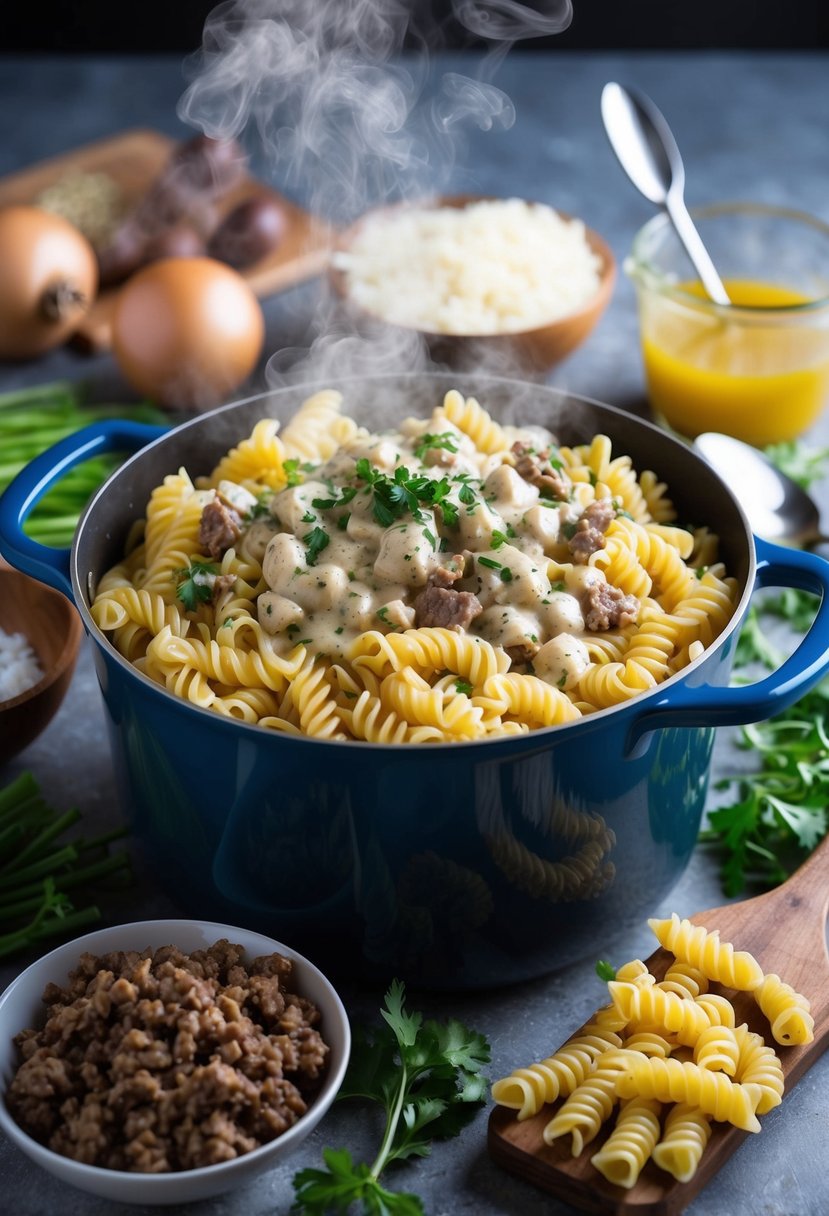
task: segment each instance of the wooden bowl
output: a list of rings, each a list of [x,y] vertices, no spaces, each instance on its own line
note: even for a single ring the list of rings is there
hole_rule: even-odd
[[[0,767],[35,739],[51,720],[62,702],[73,673],[83,632],[81,618],[72,604],[62,594],[11,568],[0,559],[0,626],[6,634],[24,633],[36,655],[44,674],[36,684],[19,695],[0,702]]]
[[[485,334],[462,334],[434,332],[391,322],[355,303],[349,294],[346,271],[333,265],[328,272],[333,288],[349,311],[376,327],[421,335],[434,363],[455,371],[490,370],[505,374],[521,372],[533,376],[544,375],[575,350],[590,334],[610,301],[616,277],[616,262],[612,252],[604,240],[591,229],[585,227],[585,239],[601,262],[599,287],[592,297],[581,307],[542,326],[521,331]],[[461,209],[476,202],[499,201],[487,196],[461,195],[431,199],[417,204],[404,204],[372,210],[342,233],[336,244],[336,251],[347,252],[364,223],[382,214],[392,214],[404,207]],[[557,212],[564,220],[574,218],[563,212]]]

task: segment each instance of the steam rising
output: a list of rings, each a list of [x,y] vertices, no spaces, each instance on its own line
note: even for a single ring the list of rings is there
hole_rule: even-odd
[[[371,207],[445,192],[451,173],[464,154],[464,133],[473,125],[484,131],[510,128],[516,113],[508,96],[488,80],[450,72],[432,82],[428,50],[439,43],[439,31],[416,27],[408,0],[224,0],[207,17],[201,50],[187,65],[191,81],[179,105],[179,117],[214,138],[242,137],[248,131],[278,190],[300,194],[306,208],[335,224],[349,223]],[[429,362],[416,335],[389,333],[387,328],[345,322],[330,299],[314,318],[319,333],[309,351],[282,350],[270,361],[269,380],[281,380],[290,366],[312,376],[340,376],[368,370],[413,370]],[[491,47],[480,72],[489,76],[515,40],[560,32],[572,18],[571,0],[541,0],[537,9],[513,0],[452,0],[455,20]]]

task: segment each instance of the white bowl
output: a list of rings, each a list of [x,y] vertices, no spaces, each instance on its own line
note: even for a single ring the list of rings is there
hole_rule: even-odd
[[[90,1193],[121,1202],[149,1205],[184,1203],[214,1196],[243,1184],[287,1157],[314,1129],[330,1107],[342,1083],[349,1059],[351,1040],[348,1018],[339,996],[324,975],[308,960],[281,942],[232,926],[198,920],[154,920],[115,926],[93,932],[60,946],[27,968],[0,996],[0,1081],[4,1098],[0,1104],[0,1129],[34,1161],[62,1181]],[[223,937],[242,946],[249,958],[277,952],[293,960],[295,990],[318,1006],[322,1016],[321,1033],[330,1050],[325,1082],[306,1114],[281,1136],[244,1156],[210,1166],[166,1174],[142,1174],[86,1165],[54,1152],[35,1141],[11,1118],[4,1097],[19,1062],[12,1038],[23,1029],[43,1024],[42,994],[48,982],[64,983],[84,951],[99,955],[116,950],[140,950],[173,944],[185,952],[208,947]]]

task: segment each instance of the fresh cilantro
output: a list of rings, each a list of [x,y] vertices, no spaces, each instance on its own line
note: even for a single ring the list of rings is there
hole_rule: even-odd
[[[428,450],[446,450],[452,453],[457,453],[458,449],[457,442],[457,436],[452,432],[443,432],[435,434],[425,434],[421,436],[414,450],[417,459],[423,461]]]
[[[597,976],[603,981],[608,982],[615,980],[616,976],[616,969],[608,962],[604,960],[598,960],[595,966]]]
[[[327,532],[323,529],[319,527],[315,527],[302,538],[306,545],[306,561],[308,566],[314,566],[320,554],[330,544],[330,538]]]
[[[484,1103],[487,1083],[480,1070],[489,1059],[489,1047],[485,1039],[454,1020],[443,1023],[423,1019],[421,1014],[407,1012],[403,984],[394,980],[385,998],[385,1007],[380,1011],[386,1025],[356,1033],[350,1063],[338,1100],[357,1099],[379,1104],[386,1114],[385,1133],[373,1164],[355,1163],[347,1148],[323,1150],[324,1169],[301,1169],[292,1180],[296,1194],[293,1211],[307,1216],[360,1211],[366,1216],[424,1216],[422,1201],[412,1193],[387,1190],[379,1180],[387,1165],[430,1154],[432,1141],[456,1136]]]
[[[471,694],[473,690],[473,685],[467,681],[461,678],[460,678],[455,681],[455,688],[457,693],[467,695],[467,696]]]
[[[219,574],[219,568],[214,564],[195,560],[187,567],[178,569],[173,572],[173,576],[176,580],[176,596],[183,604],[186,611],[196,611],[200,603],[207,603],[212,599],[213,591],[212,580],[207,576]]]

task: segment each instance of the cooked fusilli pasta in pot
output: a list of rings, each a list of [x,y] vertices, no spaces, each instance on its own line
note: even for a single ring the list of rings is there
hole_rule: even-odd
[[[580,446],[560,447],[543,427],[502,426],[476,401],[451,390],[428,418],[407,418],[393,431],[371,434],[341,412],[339,393],[324,390],[307,400],[280,435],[277,421],[264,419],[204,477],[180,468],[158,486],[122,560],[101,578],[92,607],[94,621],[125,657],[154,682],[206,709],[269,729],[327,739],[401,743],[466,741],[566,724],[649,691],[697,658],[725,627],[735,607],[736,583],[716,560],[714,537],[678,525],[667,489],[652,470],[639,471],[601,435]]]

